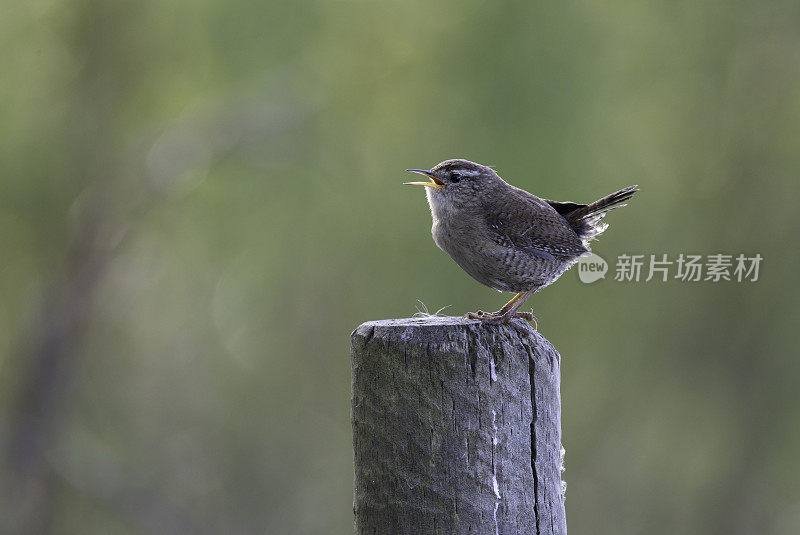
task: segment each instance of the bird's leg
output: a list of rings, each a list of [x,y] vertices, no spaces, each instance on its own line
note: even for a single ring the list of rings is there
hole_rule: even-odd
[[[496,312],[492,313],[487,313],[481,310],[475,312],[471,312],[464,315],[462,319],[486,319],[505,314],[509,309],[515,302],[516,300],[520,299],[523,293],[518,293],[507,302],[501,309]]]
[[[538,321],[532,313],[526,312],[518,312],[518,310],[531,295],[536,292],[538,288],[535,288],[518,294],[498,311],[492,319],[488,320],[492,323],[508,323],[513,318],[521,318],[527,321],[535,321],[538,329]]]
[[[535,322],[538,331],[538,320],[531,312],[518,312],[518,310],[524,303],[537,289],[533,289],[528,291],[518,293],[502,307],[496,312],[488,314],[480,310],[474,313],[469,313],[463,316],[464,319],[477,319],[491,324],[508,323],[514,318],[520,318],[529,321]]]
[[[515,303],[521,300],[521,301],[517,307],[517,309],[528,296],[524,296],[525,291],[517,294],[509,300],[506,304],[501,307],[502,308],[493,314],[499,316],[506,314],[510,310],[514,307]]]

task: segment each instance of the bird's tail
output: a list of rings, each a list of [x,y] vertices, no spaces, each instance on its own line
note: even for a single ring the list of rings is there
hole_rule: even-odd
[[[585,242],[591,240],[608,228],[608,223],[603,223],[602,220],[608,211],[626,205],[625,202],[631,198],[635,192],[639,191],[637,185],[633,185],[620,190],[604,197],[590,204],[581,207],[567,214],[566,218],[581,239]]]

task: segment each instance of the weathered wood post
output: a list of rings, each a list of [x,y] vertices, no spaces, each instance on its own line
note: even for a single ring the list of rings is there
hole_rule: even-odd
[[[560,355],[538,332],[526,337],[510,326],[485,325],[455,317],[428,317],[367,322],[358,327],[351,336],[352,374],[352,421],[355,469],[355,533],[360,534],[541,534],[566,534],[560,424]]]

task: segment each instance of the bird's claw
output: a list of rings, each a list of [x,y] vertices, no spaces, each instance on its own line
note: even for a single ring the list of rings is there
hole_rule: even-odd
[[[461,317],[465,320],[478,320],[490,324],[508,324],[523,332],[528,333],[527,325],[523,327],[510,320],[518,318],[534,324],[534,329],[538,331],[538,319],[530,312],[516,312],[509,314],[487,313],[481,310],[474,312],[469,312]]]
[[[534,322],[534,329],[538,331],[538,318],[531,312],[515,312],[514,317],[523,319],[528,322]]]

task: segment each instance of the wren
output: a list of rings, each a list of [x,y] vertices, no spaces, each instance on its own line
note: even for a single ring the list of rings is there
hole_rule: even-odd
[[[514,317],[536,322],[532,313],[518,311],[524,302],[537,291],[553,283],[582,256],[590,253],[589,243],[609,226],[602,221],[608,211],[625,205],[638,189],[635,185],[624,188],[589,204],[555,201],[543,199],[505,182],[492,168],[462,159],[449,159],[428,170],[407,169],[430,178],[425,182],[409,182],[405,184],[425,186],[433,221],[432,233],[435,244],[445,252],[466,272],[479,282],[496,290],[515,293],[514,297],[496,312],[488,313],[481,311],[466,313],[463,318],[491,323],[509,323]]]

